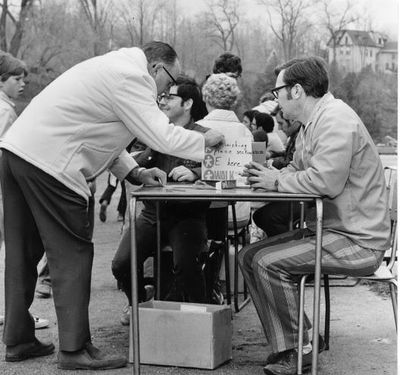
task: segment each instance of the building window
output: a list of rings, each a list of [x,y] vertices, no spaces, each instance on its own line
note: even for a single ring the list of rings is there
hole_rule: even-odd
[[[370,56],[371,58],[373,54],[372,53],[372,49],[370,52]]]
[[[395,71],[395,63],[392,62],[392,70]]]
[[[379,44],[382,44],[382,40],[383,39],[379,38]]]
[[[346,55],[350,55],[350,50],[347,50],[346,53]]]
[[[396,60],[396,54],[392,54],[392,60]]]
[[[389,70],[389,65],[388,61],[385,65],[385,69],[388,70]]]
[[[347,46],[348,42],[348,38],[346,35],[345,39],[345,43]]]

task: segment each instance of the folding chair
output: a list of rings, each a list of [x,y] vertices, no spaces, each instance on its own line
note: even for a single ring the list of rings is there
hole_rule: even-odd
[[[385,283],[389,285],[395,323],[396,332],[398,323],[397,318],[397,280],[393,270],[397,257],[397,208],[397,170],[393,167],[387,167],[384,172],[388,174],[387,181],[387,186],[389,197],[389,208],[391,223],[391,227],[390,242],[391,246],[389,252],[390,255],[387,263],[383,262],[376,272],[373,275],[354,277],[358,280],[367,280],[371,282],[378,282]],[[305,282],[308,275],[303,275],[300,284],[299,328],[299,343],[298,370],[297,374],[302,374],[302,345],[304,314],[304,304]],[[324,275],[324,285],[326,306],[325,323],[325,349],[329,350],[330,320],[330,309],[329,280],[328,275]]]
[[[234,281],[233,290],[234,308],[235,312],[239,312],[246,304],[250,302],[250,297],[248,296],[246,284],[243,279],[243,301],[239,306],[239,267],[238,262],[239,242],[241,245],[241,247],[245,246],[247,241],[248,235],[248,229],[250,222],[250,209],[249,212],[249,216],[247,221],[245,220],[238,224],[238,222],[236,214],[235,201],[230,204],[232,216],[232,225],[233,227],[230,231],[228,227],[228,242],[233,242],[234,250]],[[229,291],[227,287],[227,294],[231,293],[230,288],[230,283],[227,283]],[[229,276],[229,272],[227,275],[226,271],[226,280]],[[228,269],[229,267],[229,261],[228,262]],[[229,259],[229,253],[227,258]]]

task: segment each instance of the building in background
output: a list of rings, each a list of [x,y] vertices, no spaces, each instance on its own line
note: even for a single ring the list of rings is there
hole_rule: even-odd
[[[370,66],[374,72],[397,73],[398,65],[397,61],[398,53],[398,46],[397,42],[389,41],[386,35],[382,33],[371,31],[349,30],[341,30],[336,33],[335,41],[332,37],[328,43],[328,60],[331,64],[335,59],[339,70],[349,73],[351,72],[358,73],[365,67]]]

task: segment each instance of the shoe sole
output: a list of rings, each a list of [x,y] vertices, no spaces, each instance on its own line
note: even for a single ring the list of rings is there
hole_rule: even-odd
[[[41,325],[36,325],[35,323],[35,330],[39,330],[41,329],[48,328],[49,326],[49,324]]]
[[[309,365],[306,365],[302,366],[302,372],[308,372],[311,368],[312,367],[310,363]],[[264,368],[263,371],[264,369],[264,374],[269,375],[277,375],[277,373]],[[296,372],[297,374],[297,371]]]
[[[113,364],[111,364],[104,366],[97,367],[95,366],[90,366],[80,365],[65,363],[58,363],[57,366],[58,369],[69,370],[104,370],[120,368],[124,367],[127,365],[127,361],[120,361]]]
[[[11,356],[6,354],[5,359],[6,362],[18,362],[23,361],[30,358],[34,358],[43,356],[47,356],[53,354],[55,349],[54,345],[52,346],[51,346],[47,349],[40,352],[26,352],[22,354],[14,356]]]
[[[51,293],[44,293],[36,291],[36,296],[39,298],[46,299],[51,297]]]

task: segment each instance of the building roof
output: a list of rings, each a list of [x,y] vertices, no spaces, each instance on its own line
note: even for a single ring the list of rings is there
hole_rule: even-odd
[[[398,50],[398,42],[396,41],[389,41],[391,42],[386,42],[384,46],[381,50],[380,52],[382,53],[387,52],[397,52]]]
[[[341,41],[345,34],[349,35],[354,45],[357,45],[367,47],[378,47],[377,43],[373,40],[369,32],[360,30],[350,30],[347,29],[343,30],[339,30],[336,34],[336,40],[339,45]],[[328,43],[331,46],[332,37]]]

